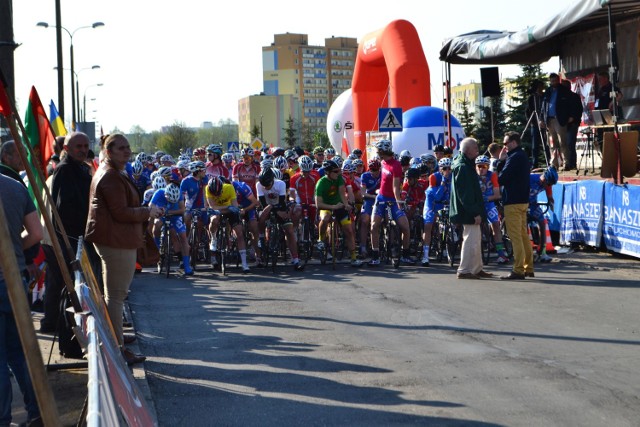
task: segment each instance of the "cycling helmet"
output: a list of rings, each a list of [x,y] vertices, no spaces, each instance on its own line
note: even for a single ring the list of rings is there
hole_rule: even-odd
[[[166,187],[166,183],[165,179],[161,176],[159,176],[159,175],[155,177],[152,182],[152,188],[156,191],[158,190]]]
[[[383,139],[375,143],[375,148],[383,152],[392,153],[393,151],[392,142],[387,139]]]
[[[140,175],[142,172],[144,167],[142,163],[138,160],[135,160],[132,166],[134,176],[135,175]]]
[[[361,159],[357,158],[353,160],[352,163],[356,168],[364,165],[363,161]]]
[[[154,193],[156,190],[152,188],[146,190],[145,191],[143,195],[143,203],[146,205],[148,205],[152,198]]]
[[[407,157],[411,158],[412,157],[411,153],[407,150],[404,150],[400,152],[400,158]]]
[[[195,157],[199,157],[207,155],[206,154],[206,150],[203,148],[201,147],[194,150],[193,154]]]
[[[358,159],[358,156],[353,153],[352,153],[348,155],[347,159],[349,160],[353,160]]]
[[[331,160],[336,163],[339,168],[341,168],[343,164],[344,161],[342,157],[338,155],[335,155]]]
[[[148,162],[146,153],[142,152],[141,152],[137,154],[135,158],[136,161],[140,161],[143,165]]]
[[[353,150],[352,154],[359,157],[360,156],[362,156],[363,152],[359,149],[357,148]]]
[[[347,173],[351,173],[355,172],[356,169],[352,162],[344,162],[344,164],[342,166],[342,171]]]
[[[303,172],[308,172],[312,170],[313,170],[314,164],[313,160],[308,156],[304,155],[306,156],[303,156],[298,159],[298,163],[300,167]]]
[[[255,152],[254,152],[253,148],[247,147],[249,148],[242,148],[240,152],[240,154],[243,158],[245,156],[249,156],[253,157]]]
[[[334,155],[336,154],[336,152],[334,148],[330,147],[328,149],[327,147],[324,151],[325,156]]]
[[[446,146],[443,152],[445,156],[452,155],[453,155],[453,149],[450,147]]]
[[[165,189],[165,196],[166,200],[170,203],[176,203],[179,201],[180,197],[180,189],[178,185],[174,184],[169,184]]]
[[[438,144],[433,148],[433,152],[440,152],[444,153],[445,149],[444,145],[440,144]]]
[[[153,181],[158,175],[158,171],[156,170],[157,171],[153,171],[150,175],[150,181],[153,182]]]
[[[410,160],[410,164],[409,162],[411,168],[416,168],[422,165],[422,159],[419,157],[414,157]]]
[[[420,170],[416,168],[411,168],[407,170],[405,174],[406,179],[410,179],[415,178],[415,179],[419,178],[420,174]]]
[[[273,163],[273,167],[278,169],[280,170],[288,168],[288,163],[286,158],[282,156],[279,156],[274,159]]]
[[[191,173],[195,173],[199,171],[202,171],[206,169],[206,166],[204,162],[200,161],[195,161],[188,164],[188,169]]]
[[[279,147],[274,147],[271,151],[271,153],[274,157],[283,156],[285,152],[285,151],[283,148]]]
[[[554,166],[550,166],[545,170],[544,175],[545,180],[548,185],[553,185],[557,183],[558,181],[558,174]]]
[[[273,183],[275,179],[275,176],[272,168],[268,167],[265,167],[258,176],[258,180],[260,184],[264,187],[270,187]]]
[[[487,156],[481,155],[475,159],[475,163],[476,165],[481,164],[489,165],[490,164],[490,160]]]
[[[316,146],[313,150],[313,154],[324,154],[324,148],[320,146]]]
[[[323,162],[322,166],[326,173],[327,172],[337,169],[340,169],[340,167],[333,159],[331,160],[330,160]]]
[[[281,180],[283,179],[283,173],[278,169],[274,167],[274,168],[271,169],[273,173],[274,177],[274,179]]]
[[[188,169],[189,163],[189,161],[185,160],[181,160],[177,162],[176,167],[179,169]]]
[[[213,176],[209,181],[207,185],[210,193],[215,196],[219,196],[221,194],[223,186],[223,182],[219,176]]]
[[[288,149],[290,150],[286,150],[284,156],[286,160],[297,160],[298,156],[296,152],[294,150]]]
[[[373,158],[368,161],[368,169],[371,170],[378,170],[381,168],[381,164],[379,160],[377,158]]]
[[[438,165],[441,168],[445,167],[449,167],[450,168],[452,164],[452,162],[450,158],[443,158],[439,160]]]
[[[296,154],[298,158],[299,157],[305,155],[305,151],[302,147],[298,146],[297,146],[293,148],[293,150]]]
[[[232,163],[234,159],[234,158],[233,154],[229,153],[226,153],[221,156],[222,161],[226,163]]]
[[[261,161],[260,166],[262,170],[269,169],[273,167],[273,160],[269,158],[266,158]]]
[[[161,167],[156,171],[158,172],[158,176],[165,177],[170,177],[171,175],[172,170],[171,167],[165,166]]]
[[[159,160],[160,158],[166,154],[165,152],[161,151],[156,151],[154,154],[155,159]]]
[[[217,154],[217,155],[221,156],[223,151],[221,146],[216,144],[211,144],[206,148],[207,153]]]
[[[163,162],[168,162],[172,164],[175,163],[175,162],[172,156],[168,154],[164,154],[160,159],[160,162],[165,163]]]
[[[428,164],[426,163],[431,163],[435,164],[437,162],[437,158],[432,154],[422,154],[420,157],[423,163]]]
[[[189,162],[191,161],[191,157],[189,155],[185,154],[181,154],[178,159],[178,161],[184,161]]]

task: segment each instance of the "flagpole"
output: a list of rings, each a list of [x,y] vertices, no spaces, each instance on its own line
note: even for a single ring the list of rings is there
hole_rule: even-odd
[[[35,395],[44,425],[49,426],[62,426],[50,384],[44,367],[44,363],[32,319],[24,288],[7,223],[2,201],[0,198],[0,255],[0,264],[7,287],[8,294],[17,328]]]

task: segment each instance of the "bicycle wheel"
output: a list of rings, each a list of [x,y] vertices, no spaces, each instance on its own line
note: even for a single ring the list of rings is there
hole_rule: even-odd
[[[304,258],[305,265],[311,259],[313,247],[312,242],[312,237],[310,231],[309,223],[309,219],[305,218],[301,225],[302,229],[301,233],[302,237],[302,244],[301,248],[302,248],[301,252]]]
[[[505,248],[505,252],[508,258],[512,258],[513,254],[513,248],[512,243],[508,235],[506,225],[504,221],[505,220],[501,221],[501,230],[503,238],[503,243]]]
[[[530,222],[528,225],[531,235],[532,249],[535,254],[540,252],[543,246],[541,246],[542,242],[541,241],[540,230],[539,226],[537,222]]]
[[[398,230],[398,226],[389,222],[387,235],[388,243],[387,242],[389,256],[392,261],[394,269],[398,269],[400,265],[400,259],[402,255],[402,251],[399,239]]]
[[[189,232],[189,237],[188,241],[190,246],[190,266],[195,273],[198,257],[199,247],[200,241],[196,224],[196,220],[194,220],[191,225]]]
[[[329,224],[330,230],[330,240],[332,260],[332,269],[335,270],[335,267],[337,255],[337,244],[338,246],[337,237],[337,232],[335,224],[335,220],[331,220],[333,221]]]
[[[168,278],[170,274],[170,269],[172,253],[171,244],[171,240],[170,236],[171,234],[169,229],[166,229],[165,232],[166,236],[165,237],[165,244],[166,242],[165,251],[165,259],[164,257],[165,264],[164,266],[165,270],[166,278]]]
[[[481,248],[483,264],[485,265],[489,264],[490,258],[490,254],[492,243],[492,238],[493,238],[490,226],[485,222],[483,221],[481,228]]]
[[[458,246],[458,242],[455,230],[454,229],[455,225],[451,224],[448,224],[445,238],[446,240],[446,245],[449,262],[450,267],[453,267],[455,262],[455,257],[457,252]]]
[[[222,275],[226,275],[226,271],[227,253],[228,236],[227,235],[226,222],[221,222],[218,234],[219,238],[218,239],[218,245],[219,263]]]
[[[272,225],[270,228],[268,247],[269,249],[269,254],[267,258],[270,258],[272,270],[274,274],[276,270],[277,260],[279,255],[280,237],[279,227],[276,225]]]

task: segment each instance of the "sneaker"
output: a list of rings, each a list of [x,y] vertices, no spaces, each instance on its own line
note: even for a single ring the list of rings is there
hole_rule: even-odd
[[[247,267],[243,267],[242,270],[243,274],[248,274],[250,273],[250,269],[247,265]]]
[[[416,261],[410,257],[401,257],[400,260],[401,263],[406,264],[415,264]]]
[[[214,268],[216,268],[218,264],[217,260],[215,256],[212,256],[211,259],[211,266]]]
[[[316,249],[319,251],[323,251],[325,248],[324,242],[320,241],[316,243]]]
[[[293,263],[294,269],[294,270],[299,271],[300,271],[304,269],[304,265],[298,260],[297,261]]]
[[[372,259],[368,262],[368,266],[372,267],[376,267],[380,265],[380,260],[378,259]]]
[[[509,262],[508,258],[504,256],[498,256],[497,260],[496,258],[496,263],[499,264],[504,264]]]
[[[363,264],[363,262],[361,260],[355,259],[350,262],[351,267],[353,267],[357,268],[362,266]]]
[[[185,270],[185,271],[184,275],[187,276],[192,276],[194,275],[194,271],[190,269],[189,270]]]
[[[184,265],[182,261],[180,261],[178,268],[180,269],[184,269]]]
[[[545,253],[546,254],[541,254],[539,257],[539,261],[542,262],[546,263],[547,262],[551,262],[552,260],[552,258]]]
[[[210,251],[215,252],[217,251],[217,245],[215,241],[214,241],[210,243]]]
[[[429,258],[428,256],[424,256],[421,261],[421,265],[424,267],[429,267]]]
[[[326,258],[327,261],[332,261],[333,259],[332,255],[329,253],[327,253]]]

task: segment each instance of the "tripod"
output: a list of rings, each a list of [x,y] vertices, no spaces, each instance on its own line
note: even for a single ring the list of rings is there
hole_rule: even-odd
[[[544,132],[540,125],[539,126],[540,120],[539,115],[537,110],[534,110],[529,117],[524,129],[521,134],[521,140],[530,126],[534,126],[532,123],[535,117],[535,122],[537,125],[538,132],[537,132],[542,149],[544,154],[545,160],[545,165],[549,165],[550,161],[550,148],[544,134],[548,135],[548,132]],[[537,160],[534,155],[535,151],[533,148],[534,140],[532,135],[532,161],[531,163],[532,167],[536,164]]]
[[[593,130],[589,126],[585,129],[579,132],[586,136],[586,140],[576,172],[577,177],[580,173],[581,169],[583,170],[583,175],[587,176],[586,175],[588,170],[588,160],[590,157],[592,167],[591,172],[595,174],[595,156],[594,151],[600,158],[602,162],[602,157],[599,150],[594,149],[594,134]],[[582,169],[583,160],[584,162],[584,169]]]

